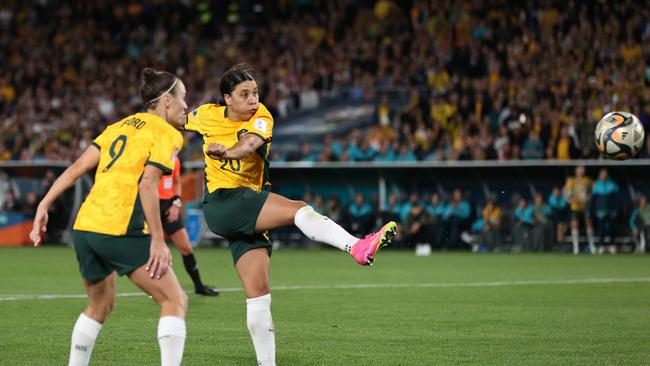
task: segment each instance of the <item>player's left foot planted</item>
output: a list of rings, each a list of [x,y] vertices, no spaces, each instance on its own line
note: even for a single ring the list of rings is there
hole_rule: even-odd
[[[360,265],[372,265],[376,254],[381,248],[391,243],[396,234],[397,226],[395,222],[391,221],[383,226],[378,232],[367,235],[364,239],[360,239],[351,249],[350,253]]]
[[[195,293],[199,295],[205,296],[214,297],[219,295],[219,291],[215,289],[211,288],[207,286],[202,286],[204,287],[197,288],[195,289]]]

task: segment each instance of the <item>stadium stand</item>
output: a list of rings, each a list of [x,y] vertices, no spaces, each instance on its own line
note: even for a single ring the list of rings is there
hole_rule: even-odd
[[[132,86],[145,65],[174,70],[188,85],[190,106],[218,99],[218,75],[232,64],[245,60],[257,66],[263,99],[277,120],[272,157],[274,162],[373,162],[508,161],[565,160],[598,158],[593,141],[593,126],[607,110],[627,110],[637,115],[648,129],[650,116],[650,13],[641,2],[627,0],[590,3],[558,1],[528,2],[491,1],[489,5],[470,1],[256,1],[232,3],[193,1],[99,1],[87,2],[40,1],[34,4],[7,0],[0,7],[0,145],[0,161],[71,161],[117,116],[129,114],[140,108]],[[432,187],[415,187],[405,184],[396,189],[397,205],[406,205],[411,192],[422,195],[427,206],[433,192],[447,200],[455,188],[461,188],[473,209],[461,225],[468,231],[491,192],[508,192],[495,198],[504,210],[502,232],[508,234],[517,197],[524,195],[530,200],[538,189],[548,198],[553,185],[561,185],[565,177],[555,174],[556,182],[540,184],[534,191],[508,181],[490,182],[488,187],[470,183],[463,186],[445,182]],[[345,221],[352,195],[347,187],[312,192],[338,201]],[[383,199],[364,186],[357,188],[371,204],[375,217],[387,208]],[[200,136],[188,135],[184,160],[198,160],[201,154]],[[17,198],[26,202],[30,188],[16,189],[15,181],[2,185],[2,205],[6,205],[9,186],[21,193]],[[632,207],[633,195],[624,189],[617,220],[627,222],[624,207]],[[305,188],[282,183],[279,188],[301,197]],[[640,157],[650,158],[650,144],[646,144]],[[409,216],[400,212],[403,222]]]

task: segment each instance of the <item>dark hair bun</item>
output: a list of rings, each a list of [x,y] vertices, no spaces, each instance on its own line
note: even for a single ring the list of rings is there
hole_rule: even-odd
[[[144,68],[142,72],[142,79],[145,83],[149,83],[151,82],[157,77],[158,73],[157,71],[151,68]]]

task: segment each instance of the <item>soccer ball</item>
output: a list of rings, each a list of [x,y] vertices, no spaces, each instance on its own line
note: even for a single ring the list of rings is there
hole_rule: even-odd
[[[595,131],[595,141],[599,151],[605,158],[619,160],[625,160],[633,157],[639,152],[643,145],[644,139],[644,129],[641,123],[637,117],[630,113],[626,112],[615,111],[607,114],[598,122]]]

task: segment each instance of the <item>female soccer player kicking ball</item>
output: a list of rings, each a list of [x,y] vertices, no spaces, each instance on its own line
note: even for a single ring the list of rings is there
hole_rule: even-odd
[[[185,128],[203,134],[207,192],[203,208],[206,220],[212,231],[228,239],[236,269],[244,287],[247,306],[247,323],[255,349],[259,366],[275,365],[275,339],[270,307],[269,271],[271,250],[267,230],[295,224],[310,239],[328,244],[350,253],[360,265],[371,265],[378,250],[391,242],[395,234],[396,224],[390,221],[376,233],[367,236],[363,239],[356,238],[328,218],[319,214],[304,202],[291,200],[268,191],[270,187],[268,175],[268,155],[272,137],[273,119],[266,107],[259,102],[258,87],[249,67],[245,65],[238,65],[225,72],[220,82],[220,90],[224,97],[225,105],[203,104],[189,114]]]

